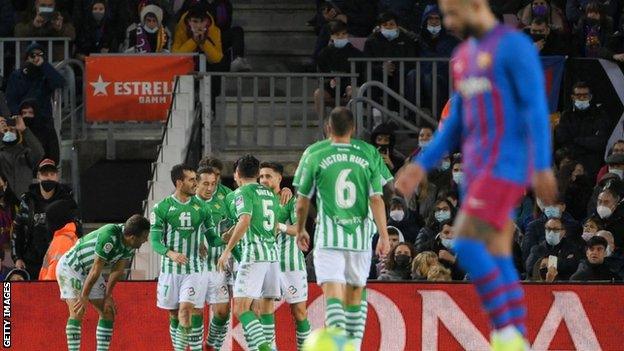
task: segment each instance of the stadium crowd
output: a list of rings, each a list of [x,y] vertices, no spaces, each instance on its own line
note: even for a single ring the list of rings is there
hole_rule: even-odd
[[[592,95],[592,86],[578,81],[573,88],[571,108],[563,111],[554,131],[555,168],[559,182],[560,198],[556,206],[543,206],[529,191],[515,214],[516,236],[514,251],[516,266],[526,280],[536,281],[599,280],[624,280],[624,139],[608,146],[608,142],[619,116],[609,116]],[[58,182],[59,145],[52,118],[51,93],[64,84],[64,79],[48,62],[46,48],[36,43],[26,47],[23,65],[6,77],[0,102],[0,230],[1,278],[7,280],[44,278],[59,249],[71,244],[82,235],[77,206],[68,187]],[[233,9],[229,0],[72,0],[40,0],[28,1],[0,0],[0,37],[71,37],[75,57],[82,60],[92,53],[132,52],[137,53],[204,53],[211,71],[250,71],[251,67],[245,59],[244,29],[232,25]],[[449,57],[460,41],[459,34],[446,32],[436,1],[396,0],[317,0],[318,12],[309,23],[319,33],[313,56],[319,72],[350,72],[348,59],[354,57]],[[389,230],[394,246],[387,258],[375,258],[369,278],[383,280],[416,280],[443,281],[468,279],[455,262],[453,221],[462,198],[458,189],[463,180],[461,153],[448,156],[411,195],[404,198],[389,191],[386,197]],[[624,7],[621,1],[545,0],[490,1],[502,20],[517,26],[530,35],[541,55],[563,55],[606,59],[624,63]],[[392,174],[428,145],[434,132],[432,126],[422,126],[418,136],[418,147],[407,157],[397,150],[394,125],[379,124],[368,141],[378,149]],[[423,94],[430,94],[433,79],[449,86],[445,76],[431,77],[430,70],[422,69]],[[314,94],[320,115],[320,101],[335,96],[336,82],[332,81]],[[374,75],[384,70],[390,72],[390,87],[398,85],[397,68],[392,62],[384,62],[374,69]],[[343,80],[343,104],[350,99],[351,87]],[[365,38],[362,50],[355,47],[353,38]],[[418,89],[408,85],[406,95],[412,99]],[[414,78],[415,70],[405,75]]]

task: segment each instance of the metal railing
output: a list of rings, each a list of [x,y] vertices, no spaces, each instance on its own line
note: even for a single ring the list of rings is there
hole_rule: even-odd
[[[364,76],[366,81],[379,81],[384,86],[389,87],[414,105],[430,109],[430,116],[438,119],[443,95],[448,98],[452,91],[452,76],[450,72],[449,58],[369,58],[349,58],[352,73],[361,72]],[[382,91],[380,96],[375,91],[369,90],[366,97],[370,100],[375,100],[387,109],[396,110],[400,116],[407,116],[406,104],[400,103],[396,107],[390,103],[388,91]],[[392,62],[394,66],[394,73],[390,72],[385,62]],[[428,101],[423,100],[423,94],[430,94]],[[369,109],[368,114],[373,114]],[[445,88],[442,92],[441,88]]]
[[[256,150],[275,150],[305,147],[317,137],[322,136],[323,118],[327,106],[344,106],[349,101],[343,90],[348,85],[355,86],[357,75],[345,73],[252,73],[209,72],[196,75],[200,82],[200,100],[202,104],[202,112],[204,129],[203,136],[204,154],[210,154],[216,145],[221,150],[238,150],[252,147]],[[318,90],[317,103],[314,109],[313,95]],[[326,90],[331,91],[331,96],[326,100],[324,95]],[[315,129],[319,133],[310,133]]]
[[[61,61],[70,59],[71,38],[67,37],[26,37],[24,38],[7,37],[3,38],[0,38],[0,76],[6,77],[5,66],[5,59],[13,57],[14,61],[14,68],[19,68],[23,60],[22,56],[22,52],[27,48],[24,46],[34,42],[40,43],[46,50],[46,55],[48,62]],[[63,43],[63,57],[59,60],[55,60],[55,43]]]

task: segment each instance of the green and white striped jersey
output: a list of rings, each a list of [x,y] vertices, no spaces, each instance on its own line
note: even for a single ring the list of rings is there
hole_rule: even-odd
[[[384,161],[378,150],[372,145],[362,140],[351,138],[351,144],[358,147],[367,154],[367,160],[373,164],[376,164],[382,179],[382,187],[393,180],[394,178]],[[302,169],[302,166],[305,162],[307,156],[332,144],[330,139],[324,139],[326,140],[319,141],[307,147],[301,157],[293,179],[293,186],[299,187]]]
[[[208,200],[204,200],[196,195],[197,199],[201,201],[204,201],[209,208],[211,212],[212,218],[217,227],[217,233],[220,234],[221,232],[219,225],[223,219],[227,219],[227,209],[224,201],[226,196],[223,196],[224,200],[220,200],[217,196],[212,196],[212,198]],[[224,245],[220,246],[211,246],[207,245],[208,251],[206,259],[207,265],[207,270],[212,272],[217,271],[217,263],[219,258],[223,252],[225,247]]]
[[[123,234],[123,225],[107,224],[83,237],[64,255],[66,264],[75,271],[84,275],[89,273],[93,265],[96,255],[105,260],[105,268],[110,268],[121,259],[131,260],[135,252],[135,249],[124,245],[122,240]]]
[[[297,245],[295,236],[288,235],[287,233],[280,232],[277,237],[279,254],[280,267],[282,272],[299,271],[306,271],[304,255]],[[280,210],[278,216],[278,222],[285,224],[294,224],[297,222],[295,208],[296,198],[292,197],[284,206],[280,206]]]
[[[213,197],[215,197],[219,200],[225,202],[226,196],[231,193],[233,192],[233,190],[219,182],[217,186],[217,188]]]
[[[187,274],[205,271],[206,263],[199,253],[201,244],[207,241],[210,247],[220,240],[216,233],[210,209],[204,202],[193,196],[185,203],[181,202],[173,194],[155,205],[150,217],[151,224],[150,241],[154,250],[162,256],[161,273]],[[188,259],[188,263],[183,265],[174,262],[165,254],[170,250],[184,254]]]
[[[242,186],[235,190],[234,194],[234,203],[237,220],[241,215],[247,214],[251,216],[251,220],[250,225],[242,240],[243,253],[242,262],[274,262],[278,261],[278,257],[276,239],[277,215],[280,209],[279,202],[273,192],[268,188],[257,183],[251,183]]]
[[[315,236],[315,246],[322,248],[362,251],[371,250],[371,238],[377,228],[369,215],[369,198],[374,195],[382,195],[382,181],[375,162],[370,161],[369,154],[354,144],[332,144],[309,155],[303,165],[298,192],[301,196],[311,198],[316,191],[317,197],[317,216]]]

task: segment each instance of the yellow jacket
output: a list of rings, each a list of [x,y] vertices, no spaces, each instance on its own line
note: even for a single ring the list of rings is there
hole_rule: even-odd
[[[212,64],[220,62],[223,57],[220,29],[217,26],[212,16],[208,14],[210,21],[207,32],[207,38],[202,45],[198,48],[198,44],[194,41],[192,37],[189,37],[185,20],[188,13],[187,11],[180,19],[176,27],[172,51],[174,53],[192,53],[196,52],[200,49],[206,56],[207,61]]]

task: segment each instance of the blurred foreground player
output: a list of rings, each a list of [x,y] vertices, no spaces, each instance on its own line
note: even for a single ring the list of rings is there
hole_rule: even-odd
[[[128,265],[136,250],[147,241],[150,227],[149,220],[139,215],[133,215],[122,225],[109,224],[83,237],[65,254],[61,258],[56,267],[56,275],[61,293],[61,299],[65,300],[69,309],[69,317],[66,327],[67,342],[69,351],[80,351],[81,335],[81,325],[88,303],[92,304],[100,316],[96,331],[97,351],[108,351],[111,340],[116,309],[112,296],[114,286],[123,276],[124,270]],[[106,283],[102,274],[104,268],[111,268],[111,272]]]
[[[551,144],[542,70],[536,50],[528,37],[498,23],[486,0],[440,0],[440,6],[444,14],[444,23],[447,29],[464,34],[467,39],[456,50],[452,64],[456,92],[452,100],[451,112],[442,129],[427,148],[397,176],[396,188],[404,194],[411,194],[429,170],[436,166],[444,154],[453,150],[461,143],[465,177],[461,190],[464,194],[462,206],[455,223],[455,229],[459,236],[454,247],[462,269],[470,275],[493,327],[491,341],[494,350],[524,350],[528,347],[524,338],[526,311],[524,296],[511,256],[513,228],[511,215],[531,181],[537,197],[547,204],[552,204],[556,194],[556,181],[551,169]]]

